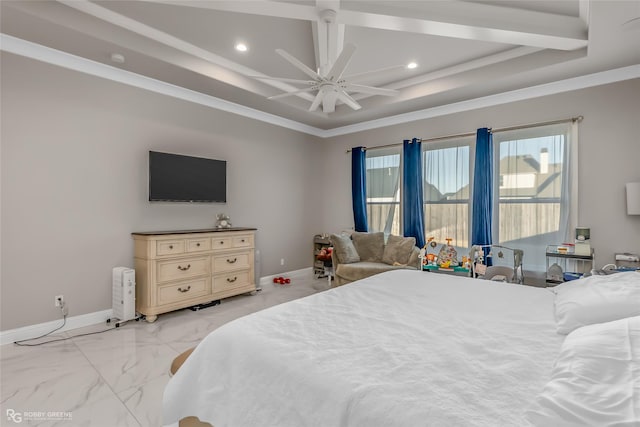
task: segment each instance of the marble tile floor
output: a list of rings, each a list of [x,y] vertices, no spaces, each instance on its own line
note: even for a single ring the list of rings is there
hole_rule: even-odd
[[[108,332],[80,337],[35,347],[22,347],[11,344],[0,346],[0,426],[27,425],[31,426],[152,427],[161,426],[162,391],[170,378],[169,367],[174,357],[195,345],[210,332],[220,326],[241,316],[281,303],[310,295],[330,288],[327,279],[315,279],[309,272],[291,276],[293,284],[284,286],[269,284],[254,296],[243,295],[222,300],[220,305],[197,311],[187,309],[161,315],[152,323],[134,321]],[[56,334],[55,337],[69,336],[106,329],[105,323]]]

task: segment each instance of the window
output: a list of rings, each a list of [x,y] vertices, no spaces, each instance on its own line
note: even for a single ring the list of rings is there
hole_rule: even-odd
[[[570,212],[574,212],[571,194],[569,170],[570,166],[569,155],[571,151],[571,124],[560,125],[541,126],[506,132],[498,132],[494,134],[497,208],[494,208],[494,242],[511,247],[523,249],[525,253],[524,262],[528,270],[544,271],[546,267],[544,254],[546,245],[565,242],[568,236]]]
[[[470,222],[469,218],[470,206],[470,184],[473,138],[450,140],[445,143],[423,143],[423,150],[424,198],[425,238],[433,237],[437,243],[445,243],[447,238],[451,238],[453,246],[469,248]]]
[[[382,149],[368,149],[366,153],[367,216],[369,231],[376,232],[382,231],[386,234],[402,235],[400,220],[400,182],[401,148],[394,147]]]
[[[524,250],[524,269],[543,272],[546,268],[545,249],[547,245],[573,241],[571,234],[576,224],[577,192],[576,162],[577,156],[577,126],[573,124],[555,124],[494,133],[494,184],[493,243]],[[468,137],[436,142],[422,142],[425,238],[433,237],[440,244],[450,238],[454,247],[470,248],[472,178],[475,155],[475,137]],[[401,212],[401,192],[402,146],[367,150],[366,166],[367,172],[367,211],[369,231],[382,231],[388,234],[402,235]]]

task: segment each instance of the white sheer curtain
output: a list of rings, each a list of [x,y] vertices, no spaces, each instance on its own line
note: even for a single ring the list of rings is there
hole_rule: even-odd
[[[577,172],[576,168],[577,148],[577,128],[569,124],[560,124],[535,127],[511,131],[494,133],[494,138],[496,161],[496,207],[494,211],[494,241],[502,245],[524,250],[524,266],[525,270],[543,272],[546,268],[545,250],[547,245],[573,242],[572,234],[575,224],[577,201]]]
[[[578,186],[578,165],[577,160],[578,156],[577,152],[578,148],[578,122],[574,120],[569,127],[566,136],[567,141],[565,145],[565,162],[567,166],[563,171],[563,176],[561,196],[561,204],[559,234],[564,237],[563,241],[572,242],[575,238],[574,230],[577,226]]]
[[[423,150],[424,198],[425,238],[433,237],[439,243],[446,243],[446,239],[452,239],[452,245],[468,249],[469,243],[470,218],[469,213],[471,159],[471,139],[459,139],[436,143],[423,143]]]
[[[367,175],[367,211],[369,231],[382,231],[386,234],[401,235],[400,191],[401,147],[393,147],[381,149],[368,149],[366,161]]]

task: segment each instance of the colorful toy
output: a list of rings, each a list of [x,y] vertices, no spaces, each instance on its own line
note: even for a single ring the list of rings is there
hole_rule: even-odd
[[[447,243],[443,244],[438,254],[438,263],[442,268],[446,263],[447,267],[446,268],[458,266],[459,264],[457,257],[457,252],[451,244],[452,238],[446,238]]]
[[[435,253],[429,253],[429,248],[434,249],[436,248],[437,244],[434,237],[429,237],[425,245],[421,251],[421,254],[424,250],[423,261],[423,265],[432,265],[436,263],[437,259]]]
[[[333,253],[333,249],[332,247],[328,247],[326,248],[322,248],[318,253],[315,258],[322,261],[331,261],[332,251]]]
[[[273,283],[276,284],[284,285],[285,284],[289,284],[291,283],[291,279],[283,277],[276,277],[273,279]]]

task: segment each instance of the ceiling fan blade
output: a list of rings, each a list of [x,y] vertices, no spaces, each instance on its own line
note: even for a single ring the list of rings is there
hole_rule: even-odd
[[[314,80],[304,80],[287,78],[283,78],[264,76],[248,76],[248,77],[256,79],[282,81],[280,82],[285,82],[301,84],[315,85],[317,82]]]
[[[317,109],[321,102],[323,98],[323,92],[321,89],[317,94],[312,103],[309,109],[310,112],[314,111]]]
[[[350,96],[344,91],[341,91],[337,93],[337,97],[343,102],[350,107],[355,110],[358,110],[362,108],[360,104],[358,103]]]
[[[341,78],[356,49],[356,46],[348,42],[345,46],[328,73],[325,77],[330,80],[335,82]]]
[[[399,65],[390,67],[366,72],[345,76],[344,79],[350,82],[359,82],[368,80],[373,79],[378,76],[381,76],[387,73],[398,71],[402,69],[406,69],[406,66],[402,65]]]
[[[293,65],[311,77],[315,80],[319,80],[321,78],[318,74],[303,63],[282,49],[276,49],[276,52]]]
[[[343,89],[350,92],[362,93],[374,95],[393,96],[398,95],[399,91],[391,89],[378,88],[374,87],[348,83],[342,86]]]
[[[337,97],[337,92],[335,91],[332,90],[325,92],[322,100],[323,108],[323,112],[326,113],[331,113],[335,111],[335,105]]]
[[[309,87],[307,88],[302,89],[295,91],[289,92],[273,96],[268,97],[267,99],[271,100],[278,99],[294,95],[305,92],[311,91],[316,89],[313,87]]]

